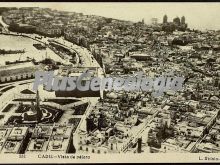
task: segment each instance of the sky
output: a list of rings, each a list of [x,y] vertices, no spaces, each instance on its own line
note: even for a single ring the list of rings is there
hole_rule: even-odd
[[[124,20],[135,21],[133,22],[141,21],[143,18],[147,24],[151,24],[151,18],[158,18],[158,22],[161,23],[162,19],[165,14],[168,16],[168,21],[172,21],[174,17],[179,16],[185,16],[186,22],[190,28],[202,30],[208,29],[213,30],[220,30],[220,3],[215,2],[205,3],[192,3],[186,2],[188,3],[180,2],[176,3],[170,2],[166,3],[156,2],[155,3],[131,2],[110,3],[104,2],[89,3],[83,2],[79,3],[73,2],[66,2],[58,3],[54,2],[32,3],[31,2],[21,3],[9,2],[11,3],[0,3],[0,7],[42,7],[55,9],[65,11],[78,12],[89,15],[96,15],[113,18]]]

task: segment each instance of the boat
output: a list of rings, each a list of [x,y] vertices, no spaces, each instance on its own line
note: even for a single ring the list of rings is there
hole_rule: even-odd
[[[47,47],[42,44],[36,43],[38,44],[33,44],[34,47],[39,50],[46,49],[46,48]]]

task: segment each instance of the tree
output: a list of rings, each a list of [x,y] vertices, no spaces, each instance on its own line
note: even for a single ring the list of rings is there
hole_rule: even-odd
[[[181,18],[177,17],[173,19],[173,22],[179,26],[180,24],[180,19]]]
[[[185,24],[185,17],[183,15],[181,18],[181,24]]]
[[[157,135],[156,137],[154,133],[153,135],[153,132],[150,133],[149,131],[149,137],[147,142],[148,144],[148,146],[158,148],[162,147],[161,146],[161,144],[158,140]]]
[[[111,23],[112,22],[112,18],[106,18],[105,20],[107,24]]]
[[[163,19],[163,23],[167,23],[168,19],[167,15],[164,15]]]

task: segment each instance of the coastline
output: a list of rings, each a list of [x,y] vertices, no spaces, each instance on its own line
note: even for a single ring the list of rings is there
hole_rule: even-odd
[[[23,34],[19,34],[21,33],[17,34],[13,32],[8,33],[2,32],[0,32],[0,35],[5,35],[18,36],[29,38],[42,43],[45,44],[47,44],[42,41],[30,36]]]

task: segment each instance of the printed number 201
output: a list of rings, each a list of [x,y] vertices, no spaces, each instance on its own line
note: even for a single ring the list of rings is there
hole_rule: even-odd
[[[20,158],[26,158],[24,154],[20,154],[19,157]]]

